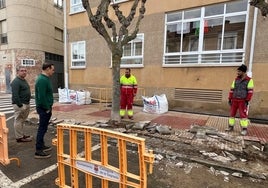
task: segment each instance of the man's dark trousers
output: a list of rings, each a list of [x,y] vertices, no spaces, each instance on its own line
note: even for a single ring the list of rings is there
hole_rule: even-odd
[[[45,145],[44,140],[45,133],[47,132],[49,122],[52,115],[51,109],[48,113],[46,109],[39,107],[36,108],[38,115],[39,113],[39,125],[37,133],[36,142],[36,151],[41,151]]]

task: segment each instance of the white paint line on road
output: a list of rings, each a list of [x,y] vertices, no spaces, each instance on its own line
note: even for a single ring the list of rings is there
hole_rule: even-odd
[[[57,164],[54,164],[42,170],[31,175],[16,182],[15,183],[13,182],[0,170],[0,180],[1,180],[0,184],[0,188],[18,188],[28,183],[29,183],[34,180],[40,178],[40,177],[49,173],[57,169]],[[96,150],[100,149],[100,145],[98,144],[92,147],[92,151],[96,151]],[[84,155],[84,151],[80,153],[76,156],[81,157]]]
[[[0,183],[0,187],[2,188],[9,187],[9,185],[13,183],[0,169],[0,181],[1,179]]]
[[[29,183],[34,180],[39,178],[40,177],[49,173],[53,171],[57,168],[57,164],[53,164],[55,165],[51,165],[51,166],[44,169],[38,172],[27,177],[16,182],[12,184],[12,186],[19,187],[20,187],[28,183]]]

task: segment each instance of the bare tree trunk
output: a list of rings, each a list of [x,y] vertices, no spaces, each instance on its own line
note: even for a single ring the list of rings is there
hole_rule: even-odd
[[[112,74],[113,78],[112,99],[113,97],[112,103],[111,120],[116,122],[120,122],[121,120],[119,113],[120,109],[120,65],[121,59],[120,55],[114,55],[113,53],[112,58]]]
[[[145,12],[145,6],[146,0],[133,0],[133,4],[130,12],[126,17],[123,13],[119,8],[120,8],[118,4],[111,4],[111,0],[101,0],[96,12],[94,16],[89,1],[91,0],[82,0],[83,7],[87,12],[88,17],[90,22],[92,26],[106,41],[108,46],[112,53],[112,73],[113,77],[112,102],[111,121],[120,122],[121,120],[119,112],[120,110],[120,65],[123,52],[123,46],[127,44],[131,40],[135,39],[138,32],[140,23],[144,16]],[[109,8],[111,5],[118,20],[121,26],[117,31],[115,21],[110,18],[108,12]],[[139,14],[137,17],[136,26],[132,32],[129,31],[128,28],[135,17],[137,10],[139,10]],[[111,36],[108,31],[110,28],[112,32]],[[140,7],[138,8],[138,6],[140,2]]]

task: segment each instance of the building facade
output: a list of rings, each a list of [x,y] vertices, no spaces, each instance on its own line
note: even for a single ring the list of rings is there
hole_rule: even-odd
[[[232,82],[236,75],[237,67],[245,63],[248,67],[248,73],[254,80],[255,85],[253,99],[250,104],[250,117],[259,118],[268,118],[268,87],[267,80],[268,76],[265,72],[268,67],[268,60],[267,35],[268,23],[261,15],[259,10],[249,5],[249,0],[209,0],[205,1],[199,0],[192,1],[172,0],[165,1],[161,0],[147,0],[145,17],[142,21],[137,38],[125,46],[121,66],[122,70],[127,67],[131,68],[138,81],[139,87],[144,88],[147,96],[166,93],[169,103],[169,108],[203,113],[211,113],[228,115],[229,108],[228,103],[228,93]],[[71,0],[66,2],[66,24],[68,36],[67,46],[68,84],[71,89],[84,89],[90,86],[111,87],[112,82],[111,53],[105,41],[90,25],[87,14],[83,8],[81,0]],[[113,0],[113,3],[118,3],[122,12],[128,12],[133,1],[127,0]],[[91,0],[90,4],[93,10],[99,5],[100,0]]]
[[[63,13],[62,0],[29,0],[25,1],[11,0],[0,0],[0,38],[1,36],[0,45],[0,92],[11,93],[10,82],[16,77],[16,67],[20,65],[27,66],[28,74],[26,78],[30,84],[32,92],[34,91],[34,82],[37,76],[41,71],[41,64],[47,61],[54,62],[56,69],[56,74],[52,77],[55,92],[58,86],[64,87],[63,70],[63,52],[64,54],[63,45]]]

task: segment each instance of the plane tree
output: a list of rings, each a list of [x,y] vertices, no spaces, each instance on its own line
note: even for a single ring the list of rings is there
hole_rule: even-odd
[[[250,5],[255,7],[258,8],[261,12],[262,16],[267,17],[268,11],[268,3],[264,0],[252,0],[251,2],[250,0]]]
[[[123,53],[123,48],[127,43],[136,38],[136,36],[139,31],[139,27],[145,13],[145,6],[146,0],[133,0],[127,3],[132,3],[131,7],[128,13],[123,12],[120,8],[120,4],[112,2],[114,0],[99,0],[99,3],[94,13],[90,4],[90,0],[82,0],[83,6],[87,13],[89,21],[94,29],[103,37],[107,44],[111,52],[112,56],[112,74],[113,78],[112,95],[112,103],[111,120],[114,121],[120,122],[120,117],[119,113],[120,107],[120,66],[121,60]]]

